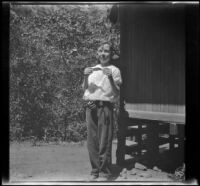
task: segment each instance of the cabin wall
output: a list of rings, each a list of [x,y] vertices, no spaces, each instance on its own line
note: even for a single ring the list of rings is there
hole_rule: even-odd
[[[122,94],[126,103],[125,107],[129,110],[157,112],[185,114],[185,15],[183,6],[163,5],[141,5],[135,4],[133,5],[121,5],[120,10],[121,41],[120,45],[121,49],[121,54],[120,61],[122,70],[123,82]]]

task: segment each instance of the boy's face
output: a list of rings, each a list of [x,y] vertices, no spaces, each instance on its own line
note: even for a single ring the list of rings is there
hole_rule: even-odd
[[[108,63],[109,63],[110,59],[110,46],[107,44],[105,44],[100,47],[99,48],[97,52],[99,59],[101,64],[104,65]]]

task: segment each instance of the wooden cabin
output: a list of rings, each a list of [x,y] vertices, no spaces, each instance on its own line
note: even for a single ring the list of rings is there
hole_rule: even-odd
[[[165,143],[170,143],[170,149],[175,148],[176,142],[183,154],[185,136],[184,132],[186,117],[185,97],[186,67],[186,9],[186,5],[170,4],[130,4],[121,4],[112,8],[109,19],[113,22],[120,21],[120,61],[119,66],[122,72],[123,84],[121,88],[121,107],[118,130],[118,142],[116,155],[118,164],[123,164],[126,154],[132,155],[137,154],[141,155],[144,149],[147,149],[149,157],[155,157],[159,152],[159,146]],[[127,139],[131,140],[134,137],[136,143],[133,145],[127,145]],[[144,148],[142,134],[147,134],[147,142]]]

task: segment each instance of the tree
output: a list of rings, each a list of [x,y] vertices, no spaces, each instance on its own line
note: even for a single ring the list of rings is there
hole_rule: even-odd
[[[27,137],[33,135],[41,139],[45,136],[47,131],[56,131],[60,133],[63,140],[76,140],[85,138],[86,134],[86,129],[83,102],[82,98],[83,94],[81,87],[83,76],[83,69],[88,66],[97,63],[96,56],[96,49],[103,40],[110,40],[113,44],[116,51],[119,56],[119,27],[111,25],[108,21],[107,16],[107,7],[89,6],[56,5],[47,7],[43,6],[33,6],[11,5],[10,20],[10,117],[10,123],[11,139],[16,139],[16,136]]]

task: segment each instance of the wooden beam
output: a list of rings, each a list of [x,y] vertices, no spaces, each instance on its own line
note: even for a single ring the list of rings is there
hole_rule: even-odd
[[[153,112],[145,111],[131,110],[127,110],[129,109],[125,110],[128,112],[130,118],[144,119],[148,120],[152,120],[168,122],[174,122],[180,124],[185,124],[185,114],[170,113],[164,112]]]
[[[159,139],[159,123],[156,121],[152,121],[151,124],[148,125],[148,130],[146,144],[147,152],[148,156],[147,160],[148,158],[150,165],[156,165],[157,159],[158,161],[159,149],[159,144],[160,146]]]

